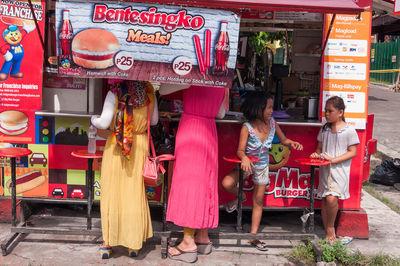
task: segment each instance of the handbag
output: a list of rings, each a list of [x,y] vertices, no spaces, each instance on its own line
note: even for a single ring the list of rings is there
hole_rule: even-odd
[[[143,169],[143,176],[145,185],[154,186],[158,186],[161,182],[160,174],[164,174],[165,170],[162,163],[164,161],[170,160],[174,160],[176,158],[170,154],[165,154],[158,156],[156,156],[155,150],[153,142],[150,131],[150,118],[149,105],[147,105],[147,126],[148,142],[150,147],[151,153],[150,155],[146,157]]]

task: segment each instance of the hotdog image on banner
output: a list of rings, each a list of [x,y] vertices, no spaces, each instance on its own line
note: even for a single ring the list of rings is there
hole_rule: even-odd
[[[43,184],[46,180],[46,176],[42,174],[40,170],[35,170],[16,177],[16,194],[19,194],[24,192],[29,191]],[[11,193],[11,180],[9,180],[6,185],[10,193]]]

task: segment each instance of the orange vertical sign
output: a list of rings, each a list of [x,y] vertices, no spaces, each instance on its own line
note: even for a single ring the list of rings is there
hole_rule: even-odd
[[[324,52],[322,68],[321,91],[322,97],[322,111],[324,110],[326,100],[330,97],[336,95],[342,97],[345,103],[346,107],[345,113],[346,121],[358,129],[365,129],[368,110],[369,66],[370,48],[371,20],[371,11],[364,11],[360,16],[354,15],[345,15],[337,14]],[[324,36],[326,37],[332,18],[331,14],[325,15]]]

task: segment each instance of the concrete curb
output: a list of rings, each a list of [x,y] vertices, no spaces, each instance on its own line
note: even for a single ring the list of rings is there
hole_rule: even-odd
[[[377,146],[377,152],[383,160],[391,158],[400,158],[400,153],[391,149],[386,146],[382,144],[378,143]]]
[[[381,87],[384,89],[389,89],[395,84],[390,85],[376,82],[370,82],[370,84]]]

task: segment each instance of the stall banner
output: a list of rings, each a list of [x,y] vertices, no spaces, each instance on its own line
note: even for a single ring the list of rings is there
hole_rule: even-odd
[[[330,97],[336,95],[342,97],[346,106],[345,113],[346,121],[357,129],[365,129],[366,127],[369,80],[370,41],[371,25],[371,11],[362,12],[360,16],[354,15],[345,15],[337,14],[325,48],[321,73],[322,73],[321,85],[321,96],[322,102],[320,106],[323,116],[322,121],[325,122],[324,112],[326,100]],[[332,14],[325,15],[324,36],[326,36],[332,19]]]
[[[0,47],[0,110],[14,109],[39,110],[41,107],[42,83],[43,51],[38,32],[34,22],[34,18],[27,0],[1,0],[0,15],[0,32],[2,35],[2,43]],[[45,13],[45,0],[31,0],[42,38],[44,33]]]
[[[87,79],[83,78],[75,77],[61,77],[57,75],[54,74],[44,73],[43,78],[43,86],[46,88],[53,88],[66,89],[85,90],[87,86],[86,85]]]
[[[394,3],[394,8],[393,15],[400,15],[400,0],[395,0]]]
[[[75,2],[61,1],[56,4],[56,27],[58,42],[59,73],[65,75],[96,78],[117,78],[158,82],[225,87],[231,87],[236,61],[240,18],[232,12],[219,10],[134,3]]]

